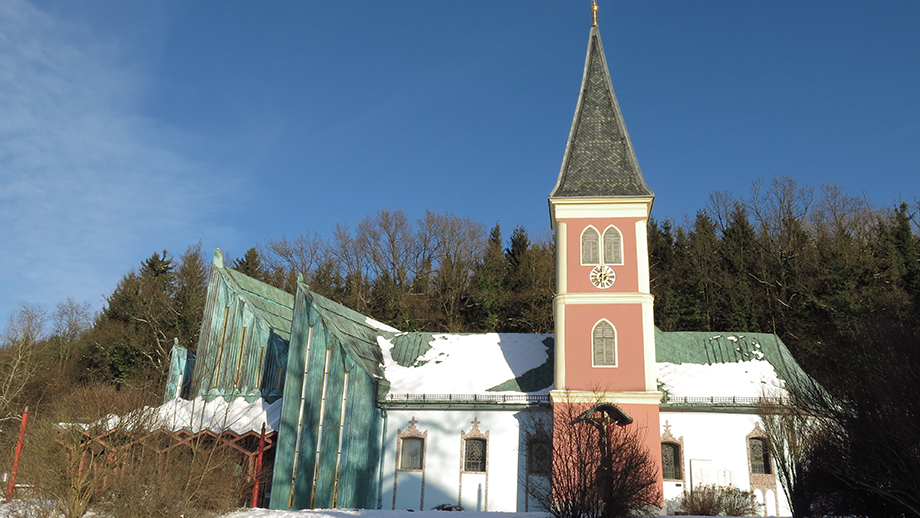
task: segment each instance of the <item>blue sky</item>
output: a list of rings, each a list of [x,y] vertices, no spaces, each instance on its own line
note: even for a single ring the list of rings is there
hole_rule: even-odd
[[[21,300],[52,306],[69,296],[99,309],[121,276],[158,249],[178,254],[200,239],[206,251],[218,247],[234,258],[263,241],[315,231],[328,237],[336,223],[355,224],[380,209],[402,209],[413,219],[432,209],[511,229],[521,224],[537,237],[550,231],[546,198],[556,179],[577,98],[590,26],[589,1],[469,2],[243,2],[239,1],[5,0],[0,5],[0,262],[0,317],[5,318]],[[916,199],[920,184],[920,2],[791,1],[741,2],[724,0],[615,2],[600,0],[599,23],[616,92],[644,175],[657,196],[653,216],[681,220],[704,206],[713,190],[745,195],[754,179],[788,175],[803,183],[833,182],[882,206]]]

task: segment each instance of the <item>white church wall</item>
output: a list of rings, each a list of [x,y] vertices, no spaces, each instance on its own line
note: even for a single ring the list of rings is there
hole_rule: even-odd
[[[703,484],[730,485],[746,490],[751,490],[751,475],[749,466],[747,437],[754,429],[759,420],[756,415],[737,413],[684,412],[662,411],[660,415],[661,432],[664,436],[666,424],[673,438],[682,438],[682,481],[664,481],[664,498],[669,499],[681,496],[684,490],[690,490],[693,485]],[[777,476],[777,485],[768,497],[774,500],[766,504],[770,516],[791,516],[788,505]],[[779,506],[777,515],[776,496],[779,495]]]
[[[522,484],[525,462],[522,451],[521,425],[522,415],[529,412],[517,410],[484,410],[480,409],[440,410],[411,409],[388,411],[385,450],[383,456],[383,475],[381,481],[381,508],[387,509],[429,510],[440,504],[460,504],[468,511],[497,511],[516,512],[524,510],[527,503]],[[419,434],[426,432],[424,470],[420,472],[398,470],[397,451],[401,432],[405,433],[410,426],[410,421],[414,421]],[[464,470],[464,437],[468,439],[486,440],[486,472],[469,472]]]

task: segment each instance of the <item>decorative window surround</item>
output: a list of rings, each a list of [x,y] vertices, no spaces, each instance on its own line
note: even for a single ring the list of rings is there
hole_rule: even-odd
[[[684,481],[684,461],[683,457],[684,451],[683,436],[677,437],[673,436],[671,432],[671,426],[666,419],[664,426],[664,432],[661,436],[662,450],[662,458],[663,478],[667,481]],[[673,456],[672,459],[674,471],[672,478],[667,475],[669,474],[665,468],[665,447],[671,447]]]
[[[469,432],[461,432],[460,477],[458,495],[458,505],[462,505],[463,477],[464,474],[480,474],[485,476],[483,500],[483,511],[488,511],[488,452],[489,430],[483,433],[478,426],[481,423],[476,416],[471,422],[472,426]],[[469,471],[466,469],[467,463],[467,446],[474,445],[468,441],[482,441],[475,444],[484,446],[484,467],[483,471]]]
[[[756,422],[753,430],[745,438],[745,448],[747,452],[748,460],[748,468],[750,479],[750,484],[751,490],[757,490],[761,492],[765,504],[768,493],[772,491],[775,500],[773,509],[779,509],[779,498],[775,470],[769,450],[769,440],[761,427],[760,422]],[[770,473],[754,473],[754,457],[751,450],[751,439],[759,439],[768,455],[767,461],[768,465],[766,469]],[[765,514],[768,506],[764,505],[764,512]]]
[[[419,510],[424,510],[425,478],[425,468],[428,430],[421,432],[416,425],[418,421],[413,416],[409,423],[409,427],[404,431],[397,429],[397,442],[396,446],[394,479],[392,509],[396,510],[396,505],[398,482],[398,474],[401,472],[421,472],[421,485]],[[420,464],[412,464],[415,465],[420,465],[420,469],[402,467],[404,441],[411,441],[409,444],[416,446],[420,445],[414,441],[421,441],[421,453]]]

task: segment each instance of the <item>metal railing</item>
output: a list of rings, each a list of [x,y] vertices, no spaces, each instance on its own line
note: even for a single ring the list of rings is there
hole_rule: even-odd
[[[443,405],[462,404],[507,405],[520,405],[535,406],[549,403],[549,395],[515,394],[387,394],[382,401],[383,403],[412,405],[435,404]]]
[[[663,402],[663,404],[684,404],[691,405],[696,404],[725,405],[733,405],[756,406],[764,404],[777,405],[782,405],[790,403],[787,399],[776,397],[717,397],[713,396],[707,397],[692,397],[668,396]]]

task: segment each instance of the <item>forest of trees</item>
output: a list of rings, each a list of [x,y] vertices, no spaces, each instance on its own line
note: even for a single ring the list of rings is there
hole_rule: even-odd
[[[785,341],[805,370],[829,386],[835,382],[827,359],[840,353],[839,344],[859,337],[880,318],[914,322],[920,308],[920,247],[916,222],[917,203],[877,208],[867,199],[844,194],[837,186],[803,187],[788,177],[755,184],[746,198],[715,192],[706,206],[686,221],[649,220],[649,247],[656,325],[663,330],[773,332]],[[298,275],[316,292],[399,329],[409,331],[552,333],[552,299],[555,287],[554,245],[549,234],[535,239],[519,226],[506,236],[497,222],[488,232],[480,222],[430,211],[414,222],[401,211],[382,211],[368,216],[353,229],[340,224],[328,240],[313,231],[294,238],[269,239],[226,262],[231,268],[293,293]],[[68,299],[50,317],[44,309],[26,304],[9,319],[0,354],[9,355],[23,342],[41,344],[41,369],[55,369],[55,378],[123,383],[133,380],[157,380],[166,372],[172,340],[195,350],[211,257],[198,242],[176,256],[165,250],[154,252],[120,280],[97,315],[92,315],[88,306]]]
[[[746,198],[718,192],[688,221],[650,220],[649,249],[656,325],[663,330],[776,332],[788,346],[804,369],[832,393],[852,396],[856,386],[865,392],[873,374],[859,365],[882,360],[906,363],[900,383],[912,394],[918,389],[916,353],[897,350],[908,345],[884,336],[920,336],[920,242],[918,238],[917,201],[882,207],[830,185],[815,189],[785,178],[755,183]],[[328,240],[314,232],[291,238],[269,239],[226,262],[232,268],[293,293],[298,275],[316,292],[399,329],[408,331],[497,332],[550,333],[553,329],[552,306],[555,285],[554,245],[549,235],[535,238],[520,226],[506,236],[497,222],[489,231],[480,222],[430,211],[414,222],[401,211],[382,211],[368,216],[353,229],[340,224]],[[0,339],[0,422],[14,418],[26,404],[38,409],[75,384],[99,383],[145,388],[158,398],[174,340],[194,351],[204,304],[210,256],[198,243],[176,256],[165,250],[155,252],[122,277],[97,315],[86,305],[68,299],[51,311],[25,303],[11,317]]]

